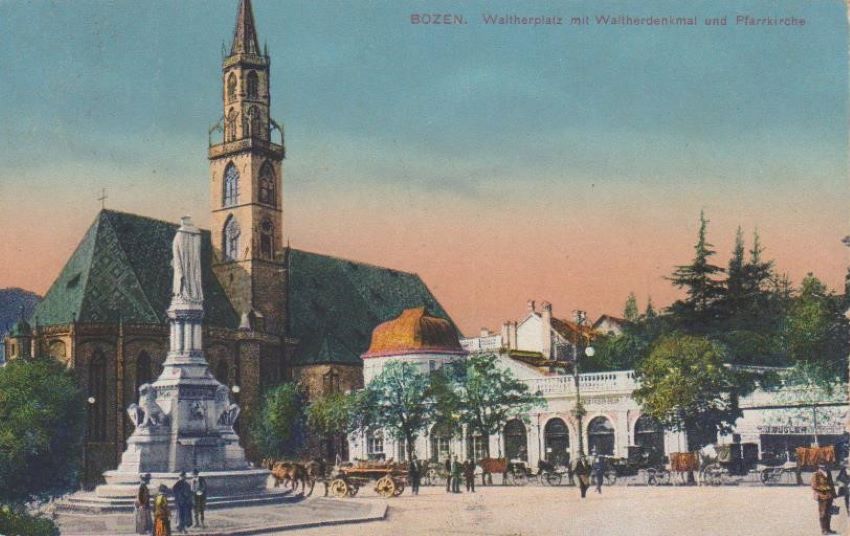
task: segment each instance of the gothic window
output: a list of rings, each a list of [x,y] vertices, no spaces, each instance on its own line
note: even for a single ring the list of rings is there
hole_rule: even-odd
[[[331,370],[323,376],[323,394],[327,394],[338,393],[341,391],[340,376],[335,370]]]
[[[248,137],[260,137],[261,129],[261,114],[256,106],[251,106],[246,113],[245,122],[244,126]]]
[[[138,390],[141,385],[151,382],[152,378],[151,363],[151,359],[147,352],[143,351],[139,354],[136,363],[136,390],[133,397],[138,397]]]
[[[260,175],[259,200],[262,203],[273,206],[276,206],[275,178],[273,167],[270,162],[266,161],[261,168]]]
[[[231,73],[227,80],[227,94],[228,102],[232,102],[235,100],[236,96],[237,81],[235,73]]]
[[[231,206],[238,203],[239,189],[239,173],[235,166],[231,163],[225,168],[224,179],[223,206]]]
[[[230,216],[225,223],[223,237],[223,247],[224,255],[226,260],[238,260],[239,248],[240,228],[236,219]]]
[[[237,130],[236,125],[238,114],[235,110],[231,108],[227,114],[225,128],[225,135],[226,141],[235,141],[237,137]]]
[[[247,94],[249,98],[257,98],[259,94],[259,81],[257,73],[254,71],[250,71],[247,76]]]
[[[89,441],[106,441],[107,401],[106,359],[102,350],[96,349],[91,356],[88,373],[88,390],[89,396],[88,403],[87,435]]]

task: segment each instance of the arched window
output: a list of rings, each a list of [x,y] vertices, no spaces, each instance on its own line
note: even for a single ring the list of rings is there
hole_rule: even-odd
[[[434,426],[431,431],[430,436],[430,457],[432,461],[443,461],[451,454],[451,449],[452,431],[448,425],[443,424]]]
[[[520,419],[512,419],[506,423],[504,428],[505,450],[505,455],[509,461],[518,459],[528,461],[527,437],[525,427]]]
[[[228,112],[226,118],[225,131],[225,135],[226,141],[235,141],[237,137],[237,124],[238,112],[231,108]]]
[[[102,350],[96,349],[91,356],[89,364],[88,377],[88,387],[89,401],[88,405],[87,434],[89,441],[101,442],[106,440],[107,416],[107,408],[108,404],[107,395],[106,359]]]
[[[270,220],[266,219],[261,223],[260,242],[260,249],[261,257],[267,259],[273,259],[274,255],[274,226]]]
[[[223,206],[231,206],[238,203],[239,189],[239,173],[236,167],[233,163],[229,163],[226,168],[224,173],[223,192]]]
[[[136,384],[135,382],[136,389],[133,397],[137,397],[139,388],[142,384],[150,383],[152,378],[151,363],[151,359],[147,352],[143,351],[137,356],[136,367]]]
[[[250,71],[247,76],[247,96],[250,98],[257,98],[259,94],[259,79],[257,73],[254,71]]]
[[[231,72],[227,80],[227,102],[232,102],[236,99],[237,80],[236,75]]]
[[[275,176],[273,167],[271,163],[267,161],[262,165],[260,172],[259,201],[267,205],[276,206]]]
[[[225,224],[223,235],[223,247],[224,255],[226,260],[237,260],[239,256],[239,240],[241,232],[237,220],[232,216],[230,216]]]
[[[544,429],[545,457],[546,461],[558,464],[564,464],[567,460],[569,445],[569,432],[566,424],[561,418],[554,418],[547,422]]]
[[[642,415],[636,421],[634,427],[634,437],[635,445],[647,448],[651,448],[659,455],[664,455],[664,434],[663,427],[654,419],[648,415]]]
[[[244,124],[244,129],[246,133],[246,137],[261,137],[261,123],[262,125],[260,110],[255,106],[251,106],[246,113]]]
[[[588,447],[590,454],[611,456],[614,452],[614,428],[609,419],[603,416],[599,416],[591,420],[588,426]]]

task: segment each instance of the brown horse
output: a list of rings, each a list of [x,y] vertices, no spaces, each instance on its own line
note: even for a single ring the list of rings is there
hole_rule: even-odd
[[[316,479],[320,478],[318,464],[315,462],[309,462],[305,463],[286,461],[281,461],[270,459],[265,459],[263,464],[271,473],[275,481],[275,487],[279,487],[280,485],[289,486],[293,493],[296,493],[300,484],[302,494],[306,496],[311,496]]]

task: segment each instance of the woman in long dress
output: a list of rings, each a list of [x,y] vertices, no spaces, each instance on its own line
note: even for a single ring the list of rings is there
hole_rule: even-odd
[[[140,484],[136,498],[135,509],[135,529],[137,534],[150,534],[153,525],[150,506],[150,492],[148,486],[151,476],[150,474],[140,475]]]
[[[164,485],[160,485],[158,489],[159,492],[154,501],[154,536],[171,536],[170,515],[170,510],[168,504],[168,499],[166,494],[169,489]]]

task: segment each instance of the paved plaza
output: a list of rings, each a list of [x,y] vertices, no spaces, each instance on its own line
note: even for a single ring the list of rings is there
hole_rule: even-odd
[[[497,486],[479,489],[475,494],[448,495],[440,488],[423,488],[420,497],[411,497],[407,491],[400,497],[388,501],[389,507],[386,520],[350,527],[340,526],[298,531],[299,535],[311,536],[352,535],[398,536],[403,535],[481,535],[672,536],[800,536],[820,534],[816,516],[816,504],[808,487],[725,486],[720,488],[672,487],[657,488],[616,486],[604,488],[602,496],[589,491],[587,500],[580,501],[576,488],[527,486],[522,488]],[[847,527],[843,505],[841,515],[833,518],[833,529],[843,533]],[[380,500],[364,488],[354,501],[367,502]]]

